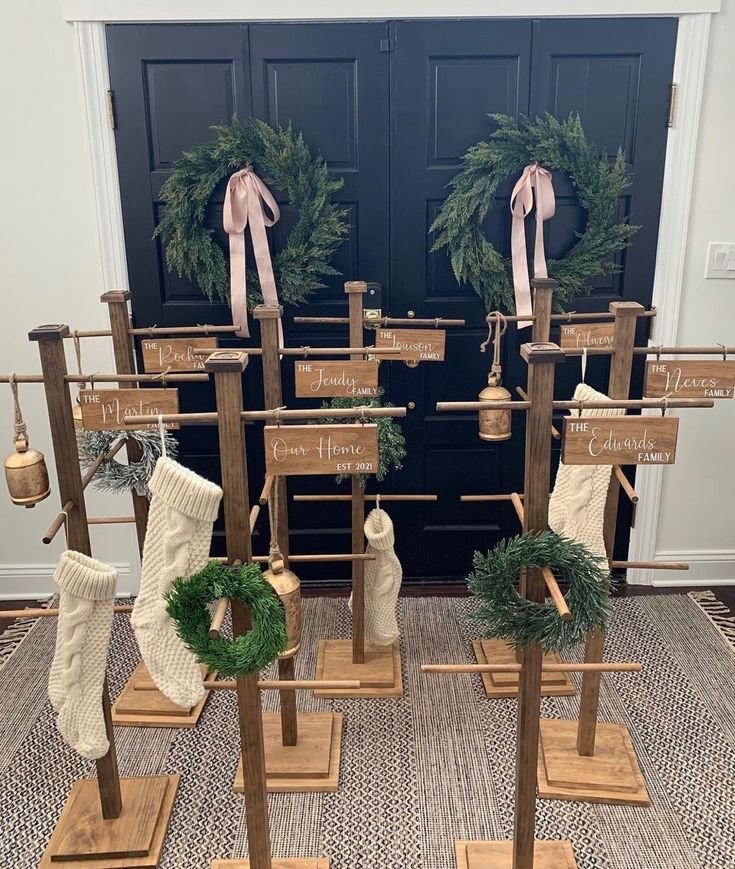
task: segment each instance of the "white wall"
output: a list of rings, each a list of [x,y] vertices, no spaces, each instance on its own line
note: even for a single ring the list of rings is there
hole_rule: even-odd
[[[3,165],[2,202],[0,209],[0,283],[3,307],[0,317],[0,372],[39,372],[38,347],[27,340],[27,332],[40,323],[63,322],[81,330],[107,326],[105,307],[98,300],[103,289],[85,120],[82,102],[77,43],[73,27],[62,20],[58,0],[34,0],[28,3],[5,3],[0,31],[0,79],[3,135],[0,153]],[[63,533],[48,547],[40,539],[59,510],[58,488],[52,478],[52,496],[31,510],[13,506],[4,490],[0,492],[0,597],[19,597],[53,591],[51,574],[63,544]],[[137,576],[137,556],[131,527],[101,526],[92,529],[93,555],[121,567],[118,590],[130,589],[129,562]],[[53,479],[53,459],[42,385],[20,386],[21,403],[29,428],[31,444],[46,453]],[[82,341],[84,368],[100,372],[114,371],[109,340]],[[13,449],[10,387],[0,383],[0,452],[4,456]],[[90,515],[130,514],[129,498],[92,493],[87,501]],[[67,342],[70,369],[75,365],[71,342]]]
[[[735,142],[735,98],[732,90],[735,83],[735,0],[723,0],[721,13],[713,16],[687,246],[681,310],[677,339],[678,345],[735,344],[735,280],[704,280],[706,249],[709,241],[735,241],[735,176],[727,170]],[[657,572],[656,583],[723,580],[735,584],[735,419],[735,401],[719,401],[713,410],[682,411],[677,463],[665,472],[656,548],[659,559],[691,561],[689,573]]]
[[[72,26],[63,22],[58,0],[35,0],[31,3],[6,4],[0,36],[0,77],[5,134],[2,145],[4,185],[0,222],[0,276],[5,306],[0,322],[0,372],[38,370],[37,347],[26,340],[26,331],[42,322],[66,322],[79,329],[106,326],[106,312],[97,299],[103,288],[76,42]],[[732,110],[735,75],[735,0],[723,0],[723,10],[713,21],[688,244],[679,343],[735,342],[735,282],[703,281],[704,257],[708,240],[735,241],[734,177],[728,163],[735,138],[735,114]],[[735,525],[731,506],[735,483],[735,466],[732,460],[735,402],[720,402],[714,411],[684,411],[678,464],[666,472],[657,542],[657,557],[696,559],[690,574],[657,574],[657,581],[728,579],[735,582]],[[45,547],[39,540],[59,509],[56,489],[50,498],[31,511],[15,507],[0,493],[0,596],[36,595],[51,590],[50,575],[63,543]],[[94,555],[123,567],[119,589],[125,590],[135,585],[138,557],[131,527],[92,528]],[[20,390],[33,444],[50,454],[50,438],[39,386],[26,386]],[[113,367],[105,340],[84,342],[84,367],[97,372]],[[128,498],[90,494],[90,515],[110,515],[130,512]],[[10,389],[3,387],[7,396],[0,404],[0,450],[11,450]]]

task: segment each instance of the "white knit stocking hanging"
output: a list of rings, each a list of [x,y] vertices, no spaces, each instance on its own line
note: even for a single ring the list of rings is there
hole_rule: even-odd
[[[382,646],[389,645],[399,638],[399,633],[396,614],[397,602],[402,580],[402,568],[394,550],[394,532],[393,523],[387,513],[378,507],[369,513],[364,524],[364,532],[368,542],[366,553],[375,556],[375,560],[365,561],[364,593],[365,597],[365,636],[367,640]],[[349,603],[351,609],[353,600],[351,595]]]
[[[189,576],[201,570],[208,562],[213,522],[216,518],[222,494],[220,487],[208,481],[169,458],[161,457],[148,484],[152,495],[142,561],[140,592],[135,602],[131,619],[142,657],[158,689],[173,702],[183,707],[192,707],[202,698],[204,691],[200,668],[192,653],[178,636],[175,625],[167,613],[165,596],[176,578]]]
[[[66,742],[85,758],[98,759],[105,755],[109,749],[102,704],[102,698],[117,576],[117,571],[110,566],[77,552],[65,551],[61,555],[53,578],[61,590],[55,652],[49,676],[48,693],[53,707],[58,714],[58,727]]]
[[[549,501],[549,526],[555,532],[584,545],[596,556],[606,558],[606,551],[603,532],[605,504],[612,470],[611,465],[589,465],[569,466],[560,461],[554,488]],[[608,397],[581,382],[575,389],[574,401],[600,402],[609,401]],[[625,410],[620,408],[602,409],[586,409],[582,407],[582,417],[600,417],[623,414]],[[579,411],[573,410],[570,415],[578,417]]]

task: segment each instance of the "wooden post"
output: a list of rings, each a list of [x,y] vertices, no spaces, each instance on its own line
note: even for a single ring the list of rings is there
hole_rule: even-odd
[[[521,354],[528,364],[528,392],[531,403],[526,418],[524,531],[542,531],[548,527],[548,509],[551,462],[551,440],[549,436],[549,422],[552,412],[555,364],[564,361],[564,354],[556,345],[544,343],[522,345]],[[536,793],[541,685],[542,651],[539,644],[523,648],[518,700],[518,724],[516,774],[516,793],[513,850],[513,869],[533,869]],[[545,600],[546,588],[540,569],[528,569],[526,577],[526,595],[529,600],[540,603]]]
[[[550,338],[550,328],[553,303],[553,291],[559,287],[559,282],[553,279],[545,278],[535,278],[530,281],[534,294],[533,309],[534,319],[532,327],[532,342],[548,342]]]
[[[127,304],[131,294],[128,290],[107,291],[100,296],[100,301],[107,304],[108,308],[116,370],[120,374],[135,374],[137,371],[132,337],[129,333],[130,321]],[[147,496],[131,491],[139,550],[142,557],[147,526],[149,505]],[[139,461],[142,456],[142,447],[130,437],[126,444],[128,460],[132,462]],[[135,382],[120,382],[119,388],[136,388],[139,384]]]
[[[365,663],[364,578],[364,563],[360,561],[352,561],[352,635],[353,663],[360,664]],[[349,345],[353,347],[363,346],[363,297],[367,290],[367,283],[362,281],[345,282],[344,290],[348,294],[349,308]],[[352,507],[351,514],[352,540],[352,553],[360,553],[364,551],[364,539],[365,507],[364,490],[358,475],[352,475],[351,480]],[[351,359],[361,359],[360,355],[352,355]]]
[[[609,304],[609,311],[615,315],[614,324],[613,351],[608,386],[608,397],[612,399],[627,399],[629,395],[637,317],[644,307],[634,302],[614,302]],[[585,673],[582,682],[579,721],[577,735],[577,751],[582,756],[594,755],[595,746],[601,677],[600,671]],[[620,486],[615,474],[611,476],[605,508],[604,537],[608,558],[612,561],[613,555]],[[604,648],[604,631],[594,631],[587,636],[584,659],[588,663],[598,663],[603,660]]]
[[[205,361],[205,370],[214,375],[217,409],[228,563],[238,560],[245,564],[252,560],[245,437],[240,414],[243,410],[242,375],[248,363],[247,353],[238,351],[215,351]],[[260,698],[257,673],[236,678],[238,705],[238,716],[244,773],[244,785],[250,869],[268,869],[272,868],[267,803],[265,761]],[[234,638],[247,633],[251,627],[251,614],[241,602],[233,600],[231,604],[233,633]]]
[[[71,549],[91,557],[91,546],[72,410],[73,406],[69,385],[64,380],[67,370],[63,339],[71,333],[68,326],[59,324],[38,326],[28,334],[29,340],[38,342],[57,476],[60,501],[62,505],[72,501],[72,506],[67,513],[66,527],[67,545]],[[122,798],[111,715],[108,683],[105,677],[102,695],[103,710],[109,749],[106,755],[96,761],[97,779],[102,817],[107,820],[118,818],[122,811]]]
[[[278,325],[281,320],[283,312],[282,307],[259,305],[253,311],[254,318],[260,322],[265,409],[272,409],[281,407],[283,403],[279,349],[279,332]],[[271,534],[275,535],[287,568],[289,552],[289,537],[287,480],[284,475],[276,478],[269,497]],[[282,742],[284,746],[295,746],[298,742],[298,722],[295,690],[284,690],[279,693],[281,712],[281,728]],[[278,660],[279,679],[290,681],[295,679],[295,655]],[[273,505],[276,498],[278,505],[277,526],[273,529],[274,515]]]

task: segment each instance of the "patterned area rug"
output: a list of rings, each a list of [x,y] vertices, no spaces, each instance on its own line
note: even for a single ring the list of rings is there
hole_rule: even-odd
[[[453,839],[504,839],[512,835],[514,771],[515,700],[485,700],[478,676],[421,676],[419,663],[471,661],[470,641],[478,636],[477,627],[465,617],[473,606],[471,599],[411,598],[400,601],[406,696],[401,700],[319,701],[302,692],[299,705],[306,710],[336,708],[345,711],[341,789],[335,794],[269,795],[273,853],[279,857],[330,855],[333,869],[447,869],[454,866]],[[653,803],[648,809],[538,801],[538,836],[571,839],[580,869],[732,869],[735,834],[735,653],[698,604],[684,594],[617,599],[607,654],[610,660],[639,660],[645,666],[642,674],[610,674],[603,679],[601,719],[628,724]],[[45,690],[55,633],[54,619],[38,620],[0,672],[0,866],[9,869],[35,868],[74,778],[93,775],[94,765],[79,758],[59,738]],[[212,858],[246,854],[243,798],[230,790],[238,757],[234,697],[228,691],[211,697],[196,731],[125,728],[117,730],[118,755],[124,776],[179,771],[183,777],[162,863],[163,869],[208,869]],[[309,676],[314,672],[316,637],[347,637],[350,623],[345,599],[306,599],[303,650],[298,661],[298,675]],[[110,682],[113,693],[118,693],[137,661],[128,616],[117,616],[110,656]],[[544,699],[545,716],[575,718],[577,698]],[[276,692],[266,692],[265,707],[274,708]]]

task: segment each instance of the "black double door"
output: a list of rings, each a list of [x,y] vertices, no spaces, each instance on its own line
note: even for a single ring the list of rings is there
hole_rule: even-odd
[[[593,282],[591,296],[577,300],[576,310],[606,310],[610,301],[625,299],[650,305],[666,141],[668,99],[676,37],[675,19],[549,19],[358,23],[179,25],[113,25],[108,28],[110,72],[117,114],[117,146],[129,273],[137,326],[228,322],[228,309],[209,303],[192,283],[167,272],[160,243],[151,237],[161,213],[160,188],[180,152],[211,137],[211,125],[254,115],[273,125],[293,125],[345,183],[336,198],[347,208],[351,233],[334,258],[341,275],[306,306],[286,311],[287,343],[329,346],[346,341],[346,329],[293,325],[292,315],[344,315],[343,280],[362,279],[383,285],[383,312],[398,316],[465,318],[466,327],[448,331],[446,362],[410,368],[398,362],[381,365],[381,382],[393,404],[414,406],[402,424],[409,444],[404,467],[381,486],[381,491],[440,494],[437,503],[391,504],[399,552],[408,581],[458,581],[466,576],[474,549],[486,549],[518,527],[507,505],[459,503],[459,494],[523,490],[523,419],[515,414],[513,440],[493,446],[478,440],[476,415],[436,414],[436,401],[473,398],[485,383],[489,361],[477,350],[486,333],[483,305],[470,286],[457,285],[446,254],[432,254],[428,229],[467,148],[493,130],[492,113],[535,116],[548,112],[560,118],[578,110],[588,137],[612,153],[622,147],[634,181],[618,204],[619,214],[642,226],[612,277]],[[291,504],[294,552],[340,551],[349,548],[349,511],[343,504]],[[567,178],[555,174],[557,214],[546,226],[548,255],[557,257],[570,247],[586,219]],[[219,475],[215,431],[192,427],[179,433],[185,463],[215,480]],[[509,252],[510,222],[508,199],[514,178],[506,180],[486,221],[486,235],[506,256]],[[516,351],[529,334],[512,329],[504,350],[505,383],[511,388],[525,383],[525,371]],[[181,391],[184,410],[213,405],[209,387],[196,385]],[[253,426],[248,454],[252,481],[264,477],[260,432]],[[579,377],[579,364],[572,360],[559,371],[557,395],[568,397]],[[250,367],[244,392],[249,406],[263,406],[257,364]],[[292,479],[290,492],[333,491],[331,478]],[[222,184],[210,204],[207,220],[222,244]],[[282,243],[294,217],[286,206],[270,240],[275,250]],[[587,381],[604,388],[608,363],[602,358],[591,361]],[[304,578],[325,582],[346,575],[345,568],[303,570]],[[291,365],[286,361],[286,401],[293,406]],[[267,530],[254,545],[265,550]]]

